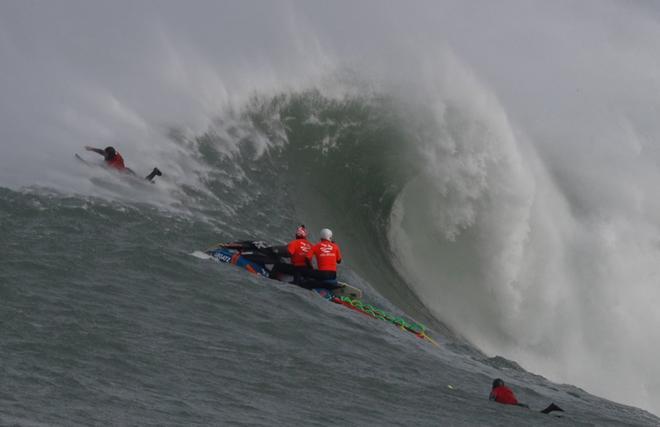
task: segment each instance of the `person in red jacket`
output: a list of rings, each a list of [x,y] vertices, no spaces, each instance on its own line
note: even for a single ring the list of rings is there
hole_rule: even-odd
[[[104,149],[100,149],[88,146],[84,146],[87,151],[91,151],[104,156],[105,161],[107,166],[121,171],[127,171],[131,172],[131,170],[127,168],[124,163],[123,157],[113,147],[109,146]]]
[[[104,156],[105,162],[108,167],[124,172],[136,175],[134,171],[129,168],[125,166],[123,158],[120,153],[116,151],[114,147],[109,146],[104,149],[100,149],[88,146],[84,146],[87,151],[91,151]],[[162,174],[158,168],[154,168],[151,173],[144,178],[152,182],[155,176],[161,176]]]
[[[342,262],[341,252],[339,246],[332,241],[332,230],[325,228],[320,231],[320,242],[313,246],[306,256],[306,262],[309,268],[305,273],[306,277],[311,278],[311,281],[302,285],[307,288],[322,288],[333,289],[339,287],[337,280],[337,264]],[[318,268],[314,271],[312,261],[315,257]]]
[[[489,400],[497,402],[497,403],[520,406],[525,408],[529,408],[529,406],[523,403],[519,403],[512,390],[504,384],[503,380],[497,377],[492,384],[492,389],[489,398]],[[563,409],[553,403],[551,403],[548,407],[539,412],[547,414],[553,411],[559,411],[563,412]]]
[[[300,225],[296,230],[295,235],[295,239],[288,243],[286,249],[291,259],[291,263],[287,263],[282,261],[276,262],[270,272],[269,278],[279,280],[281,280],[282,274],[291,275],[294,279],[292,283],[296,284],[300,284],[301,280],[307,269],[306,258],[307,253],[312,249],[312,244],[307,239],[307,231],[304,225]]]
[[[504,384],[503,380],[498,378],[493,381],[492,388],[489,398],[489,400],[504,404],[523,406],[528,406],[519,403],[514,394],[512,390]]]
[[[294,283],[299,284],[301,283],[302,275],[304,274],[307,267],[307,255],[312,249],[312,244],[307,239],[307,230],[303,224],[296,229],[295,238],[288,245],[288,250],[291,256],[291,263],[293,267]]]

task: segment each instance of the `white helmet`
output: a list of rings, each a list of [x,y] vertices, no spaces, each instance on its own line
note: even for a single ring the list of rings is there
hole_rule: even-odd
[[[331,241],[333,235],[331,230],[327,228],[325,228],[320,231],[320,235],[321,239],[325,239],[326,240]]]

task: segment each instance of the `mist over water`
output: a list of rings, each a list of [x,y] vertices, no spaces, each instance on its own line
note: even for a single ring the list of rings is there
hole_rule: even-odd
[[[250,177],[250,159],[263,161],[289,145],[300,148],[307,138],[324,154],[343,151],[350,120],[331,115],[333,101],[382,107],[396,123],[396,138],[388,136],[373,156],[345,155],[352,171],[393,172],[388,181],[373,179],[378,196],[369,202],[383,223],[380,231],[393,265],[433,315],[489,355],[501,355],[555,381],[575,384],[604,397],[660,412],[659,340],[660,205],[657,199],[660,124],[660,14],[652,4],[615,2],[419,2],[412,6],[377,2],[265,2],[255,3],[180,2],[44,3],[15,1],[0,4],[0,148],[0,187],[18,188],[36,185],[73,193],[147,202],[174,212],[206,216],[213,222],[213,209],[239,209],[241,200],[225,190]],[[118,147],[130,167],[142,174],[157,164],[167,175],[154,193],[116,187],[101,189],[90,180],[107,172],[79,168],[71,156],[85,145]],[[294,143],[286,118],[295,115],[296,96],[313,93],[324,100],[307,119],[329,134],[307,134]],[[359,201],[339,194],[335,204]],[[313,211],[301,201],[294,209]],[[331,119],[343,125],[334,129]]]

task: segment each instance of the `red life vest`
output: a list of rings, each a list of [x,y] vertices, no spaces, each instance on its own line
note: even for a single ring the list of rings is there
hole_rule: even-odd
[[[288,244],[288,250],[291,255],[291,262],[293,266],[300,267],[306,267],[306,262],[307,254],[311,251],[312,245],[307,239],[303,238],[299,238],[292,241]]]
[[[325,271],[332,271],[336,272],[337,268],[337,264],[342,259],[339,247],[334,243],[327,240],[321,240],[321,242],[317,243],[307,255],[307,257],[310,261],[315,255],[317,260],[318,270]]]
[[[126,169],[123,158],[122,157],[119,152],[116,152],[115,157],[111,160],[106,160],[106,163],[109,167],[114,168],[118,170],[122,170]]]
[[[506,386],[502,385],[492,389],[490,397],[491,397],[491,400],[494,400],[499,403],[506,404],[517,405],[518,402],[512,390]]]

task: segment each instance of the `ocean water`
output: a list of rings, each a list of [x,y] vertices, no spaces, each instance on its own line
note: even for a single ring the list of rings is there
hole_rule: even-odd
[[[655,196],[660,154],[655,141],[660,129],[653,112],[658,110],[660,13],[653,5],[610,2],[520,3],[421,2],[413,7],[367,1],[355,3],[293,2],[198,2],[195,7],[176,2],[115,2],[111,5],[67,1],[54,5],[12,1],[0,5],[0,220],[0,425],[659,425],[658,339],[660,208]],[[331,227],[345,257],[339,277],[363,290],[365,302],[427,326],[436,346],[398,328],[328,302],[315,293],[193,255],[219,242],[249,239],[285,244],[300,223],[306,224],[315,240],[321,227]],[[99,157],[82,147],[114,145],[140,176],[157,166],[165,173],[153,185],[103,168]],[[500,376],[532,410],[489,403],[490,383]],[[553,416],[538,413],[552,401],[566,410]]]
[[[200,221],[168,215],[150,207],[31,191],[1,191],[3,249],[2,288],[2,350],[3,358],[2,423],[6,425],[347,425],[553,425],[567,421],[574,425],[657,425],[658,419],[643,411],[598,398],[574,386],[554,384],[502,358],[489,358],[460,339],[433,328],[430,333],[439,343],[438,348],[391,325],[332,304],[309,291],[252,276],[232,266],[194,258],[189,252],[220,232]],[[505,407],[486,400],[493,377],[505,377],[520,398],[538,411],[553,401],[567,410],[562,420],[521,408]],[[343,274],[364,287],[369,301],[403,315],[396,299],[386,300],[368,280],[346,270]]]

